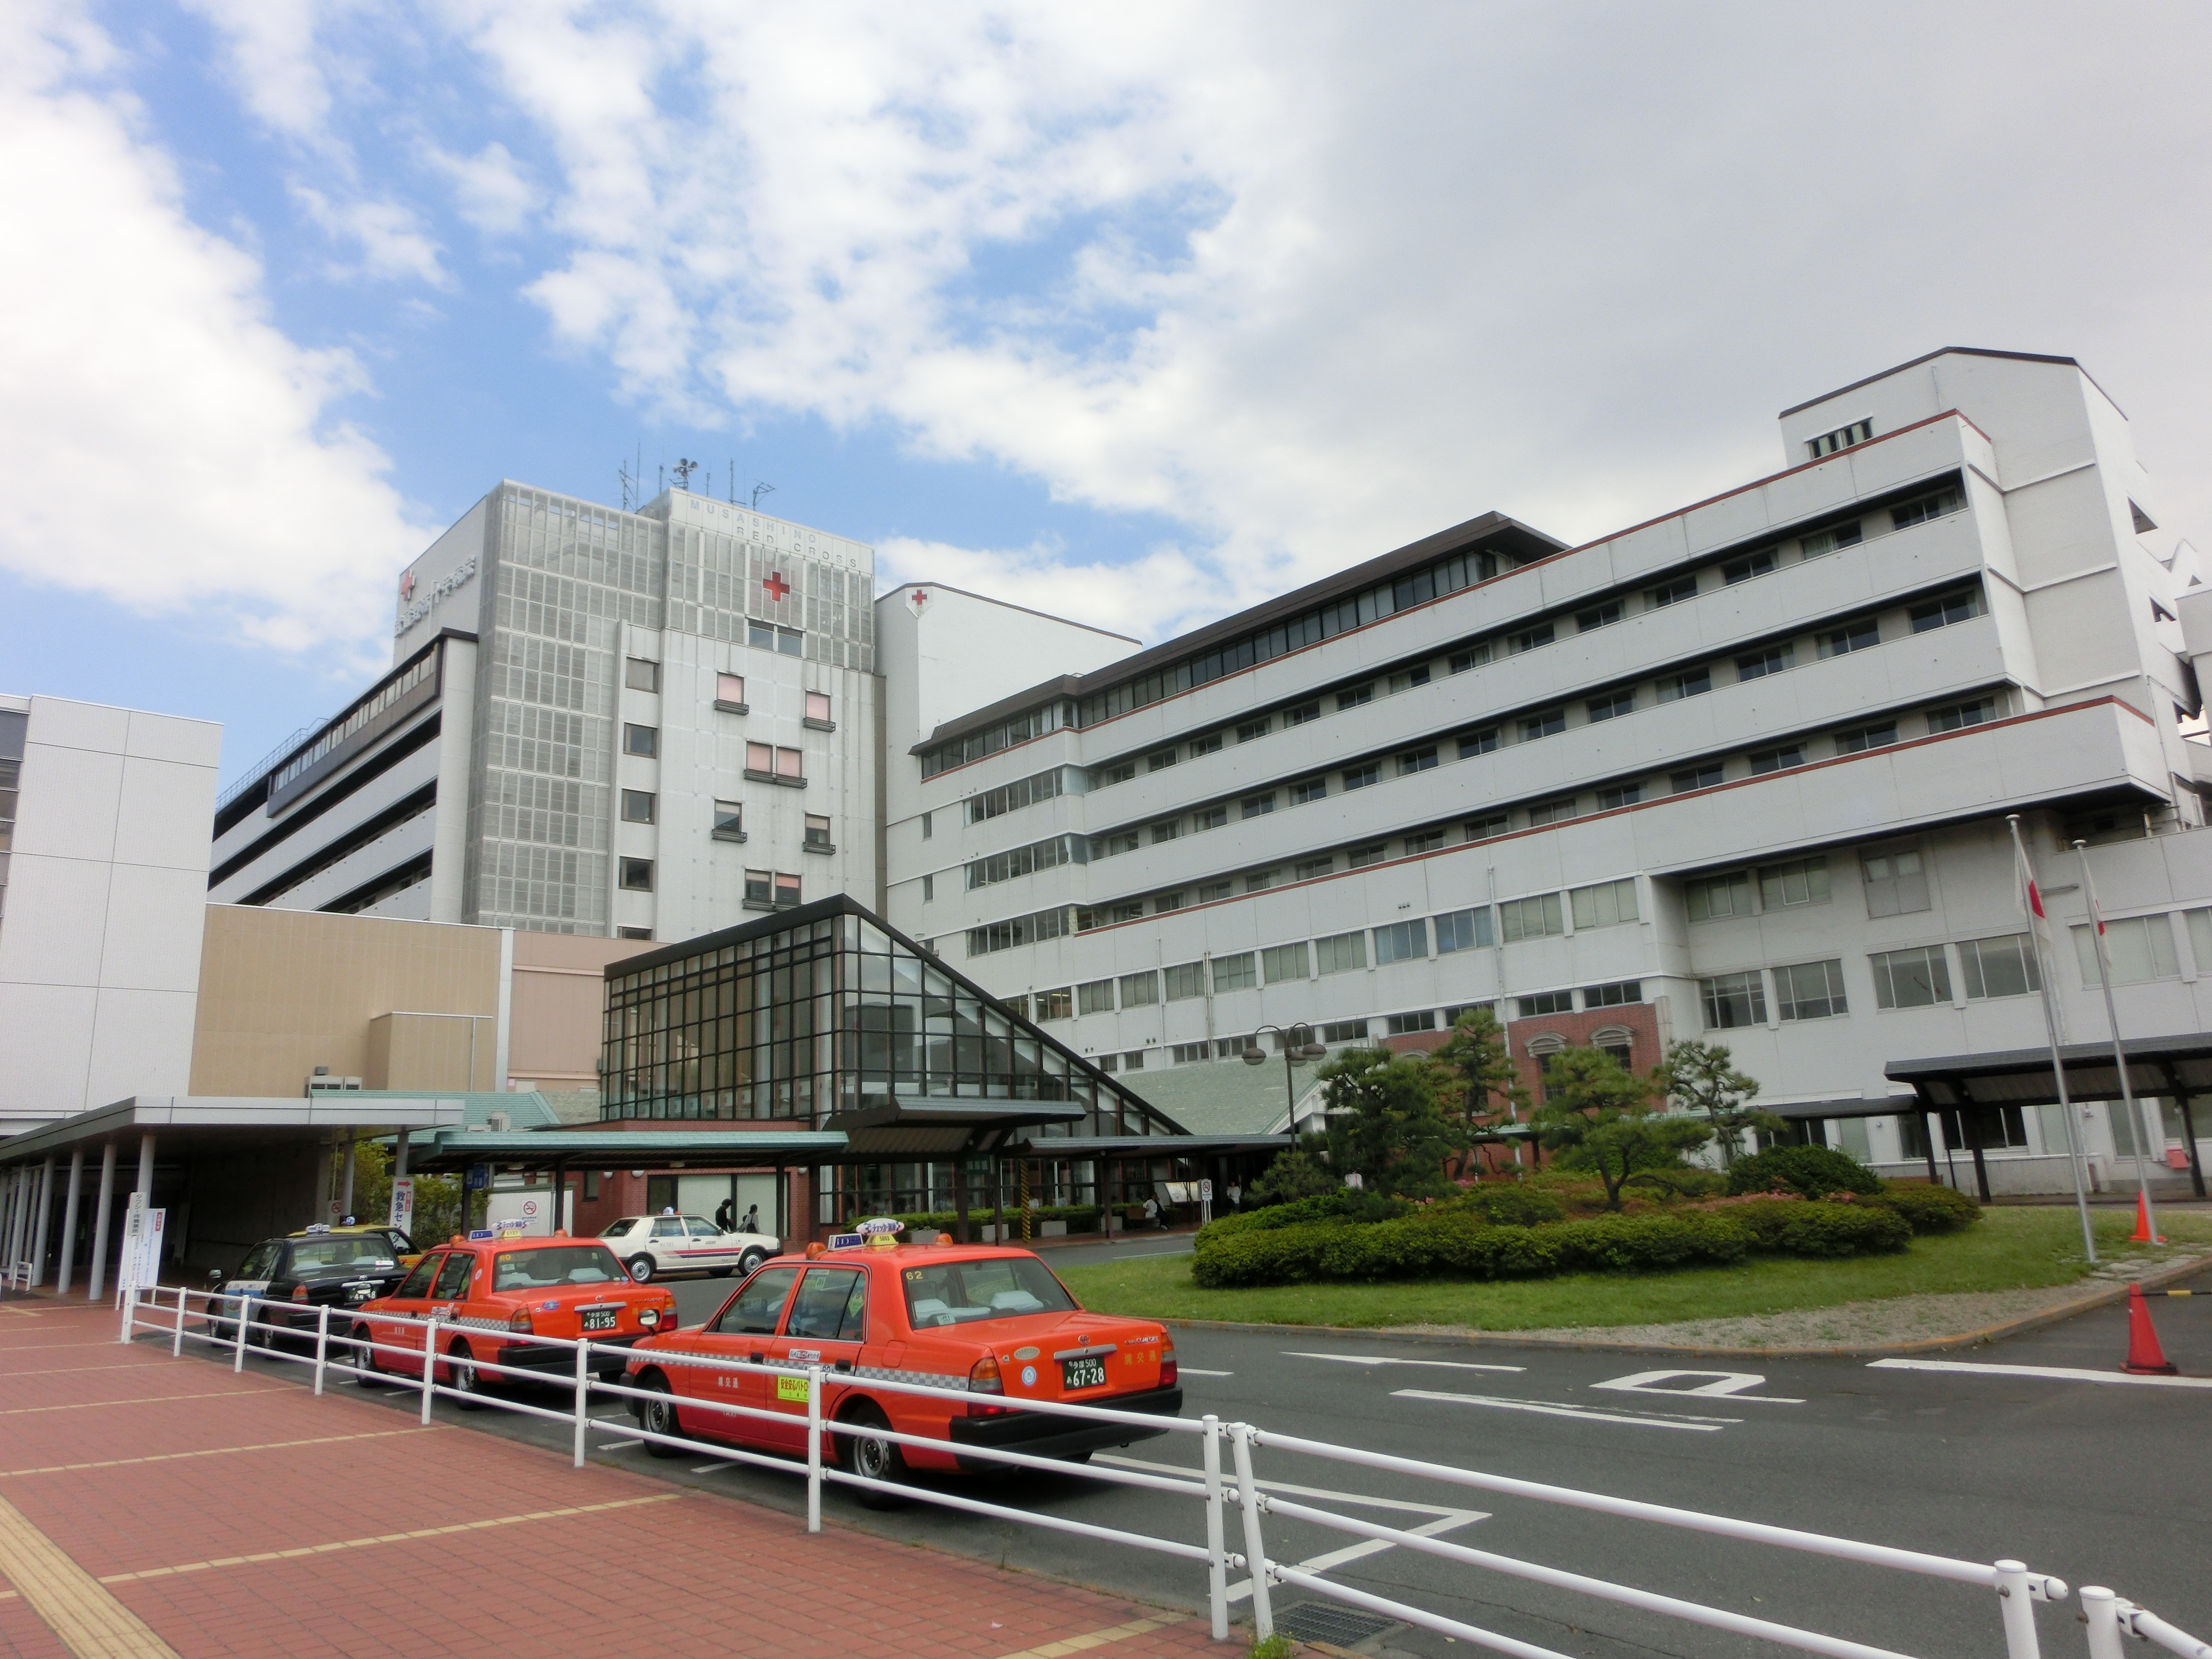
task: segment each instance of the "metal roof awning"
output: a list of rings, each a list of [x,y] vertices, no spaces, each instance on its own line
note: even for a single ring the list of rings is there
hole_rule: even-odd
[[[1007,1143],[1014,1131],[1047,1123],[1080,1122],[1087,1109],[1077,1102],[969,1098],[901,1098],[831,1115],[826,1127],[841,1133],[848,1143],[838,1162],[924,1159],[987,1152]]]
[[[342,1131],[457,1128],[465,1120],[465,1103],[459,1097],[364,1096],[356,1091],[332,1091],[300,1097],[136,1097],[75,1115],[0,1142],[0,1162],[11,1163],[153,1134],[158,1156],[167,1162],[198,1152],[233,1149],[252,1141],[297,1140],[323,1141]]]
[[[1014,1150],[1027,1158],[1089,1158],[1152,1156],[1182,1158],[1237,1152],[1286,1150],[1296,1144],[1290,1133],[1237,1135],[1064,1136],[1031,1136]]]
[[[2048,1048],[1889,1062],[1884,1070],[1888,1079],[1911,1086],[1923,1109],[2055,1104],[2058,1097]],[[2130,1088],[2138,1096],[2185,1096],[2212,1093],[2212,1032],[2124,1039]],[[2121,1097],[2118,1073],[2110,1042],[2069,1044],[2060,1050],[2069,1097],[2078,1100],[2112,1100]]]
[[[417,1173],[452,1172],[478,1164],[535,1170],[583,1169],[590,1167],[665,1170],[681,1167],[714,1169],[801,1166],[836,1160],[846,1147],[846,1135],[834,1132],[587,1130],[486,1132],[450,1128],[410,1140],[410,1170]]]
[[[1758,1109],[1792,1121],[1859,1118],[1918,1114],[1927,1109],[1915,1095],[1896,1095],[1873,1098],[1856,1097],[1809,1102],[1775,1103],[1753,1102]]]

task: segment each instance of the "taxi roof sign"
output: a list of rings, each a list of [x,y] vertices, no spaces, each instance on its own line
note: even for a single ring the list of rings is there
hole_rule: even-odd
[[[483,1228],[471,1230],[467,1235],[468,1241],[473,1242],[491,1240],[496,1236],[492,1229]]]

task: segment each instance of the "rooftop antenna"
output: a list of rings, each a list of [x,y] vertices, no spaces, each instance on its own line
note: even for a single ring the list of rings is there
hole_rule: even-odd
[[[665,465],[657,465],[658,493],[665,493],[666,489],[666,475],[667,470]]]
[[[625,457],[618,465],[618,479],[620,483],[622,510],[626,513],[635,511],[635,494],[639,481]]]
[[[688,459],[681,458],[673,469],[678,489],[689,492],[692,474],[699,469],[699,464]]]
[[[735,505],[735,466],[734,457],[728,463],[727,474],[728,499],[731,505]]]
[[[774,492],[776,487],[772,483],[763,481],[756,483],[751,490],[751,505],[754,511],[757,511],[759,500],[762,495]]]

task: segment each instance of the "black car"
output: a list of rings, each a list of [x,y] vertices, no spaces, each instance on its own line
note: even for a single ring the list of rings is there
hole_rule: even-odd
[[[396,1247],[404,1236],[385,1229],[317,1230],[261,1242],[250,1251],[235,1273],[211,1271],[209,1285],[218,1294],[209,1308],[209,1334],[224,1341],[234,1337],[240,1309],[250,1296],[252,1340],[271,1343],[286,1331],[305,1336],[315,1331],[322,1305],[332,1308],[331,1328],[343,1334],[349,1323],[338,1316],[374,1298],[392,1294],[407,1272]]]

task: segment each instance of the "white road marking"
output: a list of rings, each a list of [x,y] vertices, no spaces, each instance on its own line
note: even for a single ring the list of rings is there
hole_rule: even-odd
[[[1179,1375],[1183,1375],[1210,1377],[1226,1377],[1235,1375],[1233,1371],[1206,1370],[1186,1365],[1178,1365]]]
[[[2072,1368],[1990,1364],[1958,1361],[1888,1358],[1869,1362],[1869,1368],[1912,1370],[2003,1376],[2015,1376],[2081,1382],[2203,1389],[2212,1389],[2212,1378],[2135,1374]]]
[[[1765,1380],[1762,1374],[1703,1370],[1662,1370],[1641,1372],[1589,1385],[1591,1389],[1624,1392],[1652,1394],[1678,1398],[1722,1397],[1735,1401],[1768,1403],[1807,1403],[1804,1399],[1748,1394],[1746,1390],[1763,1385]],[[1693,1387],[1680,1388],[1656,1386],[1667,1379],[1699,1377],[1713,1379]]]
[[[1693,1431],[1717,1431],[1725,1425],[1741,1423],[1745,1419],[1728,1418],[1697,1418],[1669,1413],[1613,1413],[1566,1402],[1544,1402],[1492,1396],[1411,1389],[1394,1390],[1394,1397],[1457,1403],[1589,1420]]]
[[[1526,1368],[1516,1365],[1494,1364],[1375,1355],[1358,1355],[1283,1350],[1285,1357],[1308,1358],[1331,1362],[1373,1365],[1404,1365],[1509,1373],[1522,1373]]]
[[[1335,1567],[1382,1553],[1395,1545],[1385,1540],[1366,1540],[1293,1564],[1294,1570],[1319,1574]],[[1417,1536],[1434,1536],[1465,1525],[1483,1516],[1470,1514],[1441,1517],[1407,1529]],[[1232,1603],[1248,1599],[1252,1592],[1252,1580],[1246,1578],[1231,1583],[1227,1588],[1226,1599]]]
[[[625,1451],[641,1448],[645,1443],[639,1441],[626,1441],[605,1443],[599,1449],[609,1451]]]

